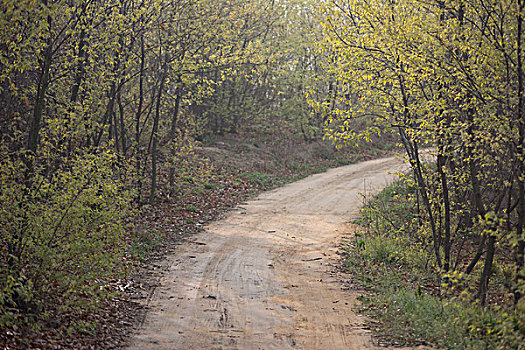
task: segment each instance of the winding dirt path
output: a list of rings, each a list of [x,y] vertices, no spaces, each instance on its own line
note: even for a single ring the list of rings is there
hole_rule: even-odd
[[[385,158],[332,169],[263,194],[254,200],[238,207],[224,219],[214,223],[179,247],[169,259],[169,270],[162,278],[149,304],[150,310],[143,327],[132,340],[130,349],[248,349],[372,349],[369,334],[363,327],[363,319],[351,311],[357,294],[342,287],[341,280],[348,277],[336,272],[338,240],[347,233],[355,232],[349,223],[357,214],[362,202],[359,193],[378,191],[394,177],[386,172],[405,168],[399,158]]]

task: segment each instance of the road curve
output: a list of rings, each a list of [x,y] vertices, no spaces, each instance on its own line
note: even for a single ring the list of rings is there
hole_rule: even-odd
[[[169,258],[169,269],[162,278],[149,304],[150,310],[143,326],[132,339],[129,349],[189,350],[194,349],[371,349],[369,334],[363,327],[363,320],[351,310],[357,296],[354,292],[342,289],[340,273],[335,271],[337,243],[340,238],[353,230],[349,222],[357,215],[362,202],[361,193],[378,191],[393,179],[392,173],[405,167],[401,159],[392,157],[364,162],[333,169],[265,193],[232,211],[225,219],[215,222],[183,244]]]

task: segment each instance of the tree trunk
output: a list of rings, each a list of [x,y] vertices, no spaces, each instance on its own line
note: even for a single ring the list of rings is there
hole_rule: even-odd
[[[85,71],[84,67],[85,61],[85,52],[84,48],[86,43],[85,37],[86,35],[85,30],[81,30],[79,42],[78,55],[78,60],[77,71],[74,84],[71,90],[71,94],[70,101],[73,103],[77,103],[80,87],[84,78]]]
[[[153,128],[152,133],[151,166],[152,171],[151,174],[151,181],[150,196],[149,200],[150,204],[154,203],[155,199],[155,194],[157,187],[157,159],[158,137],[158,128],[160,116],[160,110],[162,97],[166,76],[165,72],[163,72],[161,78],[157,97]]]
[[[518,242],[515,249],[515,259],[516,263],[514,300],[515,306],[524,294],[520,288],[523,284],[525,277],[524,265],[525,261],[525,239],[524,235],[525,215],[525,122],[525,77],[523,65],[523,14],[525,7],[525,0],[518,0],[519,10],[517,20],[517,65],[518,87],[518,112],[517,119],[519,131],[519,136],[517,154],[520,166],[518,176],[518,199],[519,203],[518,212],[518,219],[516,231]]]
[[[443,244],[444,252],[444,261],[443,268],[445,272],[448,272],[450,268],[450,253],[451,247],[450,208],[450,202],[447,178],[443,168],[445,167],[445,158],[443,150],[441,150],[437,160],[437,167],[439,175],[441,180],[442,194],[442,198],[444,206],[445,215],[444,220],[445,218],[445,235]]]
[[[121,91],[120,89],[117,95],[117,101],[119,113],[120,135],[121,149],[121,153],[124,158],[126,158],[127,152],[126,131],[124,117],[124,107],[122,101],[121,95]]]
[[[32,176],[34,163],[33,159],[36,155],[38,147],[39,133],[45,107],[45,97],[50,80],[50,68],[52,63],[53,51],[52,38],[49,37],[42,64],[42,69],[39,76],[37,89],[37,93],[28,135],[27,148],[30,153],[31,153],[26,162],[27,169],[26,176],[26,181],[29,181],[30,177]],[[51,27],[52,19],[49,15],[47,19],[50,29]],[[43,1],[43,5],[47,5],[47,1]]]
[[[422,168],[416,142],[412,145],[402,126],[398,126],[398,130],[403,144],[408,155],[409,161],[417,181],[418,190],[421,196],[422,202],[426,209],[428,215],[432,233],[434,252],[439,269],[442,267],[442,262],[439,243],[440,242],[438,234],[434,216],[432,212],[432,207],[429,198],[428,199],[427,187],[423,177]]]
[[[466,269],[466,274],[470,274],[473,270],[483,253],[487,236],[485,235],[487,234],[483,233],[479,243],[478,246],[476,253],[474,257],[469,264]]]
[[[180,74],[177,81],[178,86],[177,87],[177,95],[175,103],[174,110],[172,116],[170,134],[171,150],[170,154],[171,158],[170,163],[171,163],[176,155],[176,144],[175,146],[176,129],[180,107],[180,104],[182,97],[183,92],[182,81]],[[173,196],[175,184],[174,185],[175,169],[172,163],[171,164],[169,174],[169,191],[170,197]]]
[[[495,235],[491,234],[488,239],[487,246],[487,250],[485,258],[485,262],[483,270],[480,279],[478,296],[480,301],[481,306],[486,306],[486,300],[488,289],[489,280],[492,272],[493,259],[495,251],[495,247],[496,237]]]
[[[143,84],[144,80],[145,56],[144,37],[144,33],[141,36],[141,54],[139,82],[139,101],[135,117],[135,142],[136,166],[137,188],[137,201],[140,206],[141,200],[142,185],[141,174],[141,159],[140,138],[141,132],[140,123],[144,101],[144,88]]]

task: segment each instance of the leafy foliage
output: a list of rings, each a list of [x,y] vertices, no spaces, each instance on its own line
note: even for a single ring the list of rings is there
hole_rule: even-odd
[[[410,1],[396,2],[377,0],[365,3],[351,0],[327,1],[322,8],[325,40],[319,47],[319,52],[333,52],[333,59],[324,65],[326,73],[335,77],[338,87],[336,101],[330,105],[323,100],[313,99],[312,104],[325,115],[327,137],[341,144],[353,143],[357,139],[368,139],[372,134],[392,130],[398,134],[413,172],[409,179],[415,183],[419,236],[431,245],[438,274],[462,272],[467,274],[480,273],[476,299],[483,305],[488,304],[489,284],[496,261],[508,249],[513,251],[512,282],[508,289],[517,304],[524,294],[525,204],[525,157],[525,107],[523,55],[523,24],[525,4],[521,1]],[[421,148],[431,147],[435,162],[426,163]],[[464,241],[476,242],[477,248],[469,252],[462,249]],[[465,253],[469,254],[470,262],[458,266],[459,256]],[[355,128],[359,124],[366,126],[365,132]],[[482,260],[482,270],[475,268]]]
[[[132,196],[123,183],[115,179],[112,167],[116,160],[115,156],[105,152],[99,155],[85,155],[74,158],[52,177],[34,176],[35,185],[28,186],[18,179],[21,175],[10,160],[4,160],[0,174],[1,180],[2,207],[0,219],[2,234],[0,280],[2,286],[0,307],[3,316],[2,325],[8,325],[17,320],[13,312],[26,311],[35,316],[44,311],[46,305],[60,295],[65,306],[78,293],[97,294],[101,282],[108,277],[118,276],[117,270],[123,272],[123,249],[121,237],[125,228],[124,220],[130,213],[129,203]]]

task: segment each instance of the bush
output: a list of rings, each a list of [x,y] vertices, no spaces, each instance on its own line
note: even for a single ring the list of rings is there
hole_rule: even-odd
[[[0,215],[1,243],[0,248],[0,312],[3,316],[0,320],[0,326],[20,322],[19,316],[39,317],[50,304],[56,303],[63,309],[74,305],[80,295],[98,296],[103,280],[122,274],[124,246],[122,238],[125,218],[130,212],[131,192],[124,190],[124,184],[119,180],[116,159],[109,151],[96,154],[79,155],[49,176],[45,176],[45,171],[35,172],[30,183],[23,178],[23,166],[5,158],[0,166],[0,200],[2,204]]]

